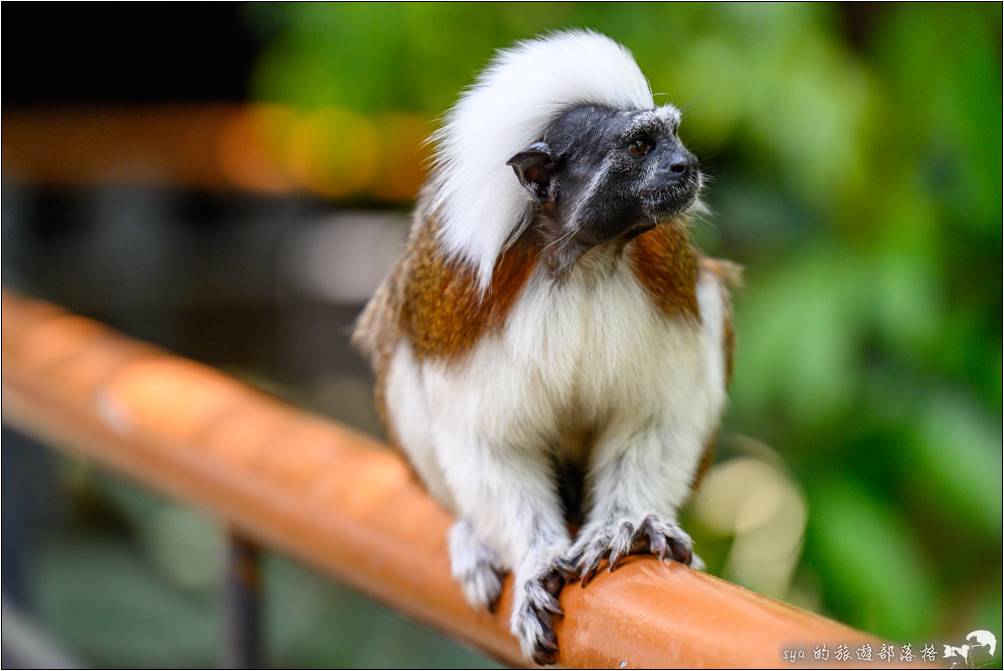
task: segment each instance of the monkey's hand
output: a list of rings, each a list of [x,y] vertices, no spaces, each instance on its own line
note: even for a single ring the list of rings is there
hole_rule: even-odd
[[[451,570],[454,578],[460,585],[468,602],[476,609],[485,609],[494,612],[501,594],[504,571],[500,560],[495,551],[480,540],[467,520],[460,520],[454,524],[449,533],[448,542],[451,560]]]
[[[557,558],[548,566],[525,581],[517,581],[515,596],[511,619],[511,630],[518,637],[523,653],[538,665],[550,665],[556,662],[558,648],[552,618],[563,614],[557,599],[563,587],[572,577],[572,567],[561,558]]]
[[[652,553],[663,560],[668,556],[686,565],[691,565],[694,560],[691,539],[675,522],[651,513],[635,523],[626,519],[612,519],[596,524],[589,523],[584,527],[566,557],[585,587],[597,571],[601,560],[607,559],[610,572],[614,571],[623,557],[632,554]]]

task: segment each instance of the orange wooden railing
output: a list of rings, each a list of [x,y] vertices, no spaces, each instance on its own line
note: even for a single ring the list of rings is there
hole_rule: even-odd
[[[245,538],[289,553],[407,614],[507,662],[521,664],[518,648],[505,627],[512,593],[508,585],[497,615],[471,611],[450,576],[445,541],[451,518],[426,495],[398,456],[368,437],[282,403],[209,368],[117,334],[97,323],[4,291],[2,313],[3,419],[16,429],[126,474],[152,488],[212,511]],[[768,599],[714,577],[649,557],[634,557],[614,574],[602,572],[585,588],[573,583],[559,598],[566,615],[557,625],[561,665],[573,667],[788,667],[782,655],[785,649],[803,647],[811,665],[813,645],[877,643],[871,637],[819,616]]]

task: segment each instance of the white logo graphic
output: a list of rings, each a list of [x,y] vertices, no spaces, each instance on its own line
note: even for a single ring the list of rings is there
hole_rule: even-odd
[[[963,645],[958,647],[954,647],[944,643],[944,653],[943,657],[947,659],[955,657],[959,657],[964,661],[968,663],[968,654],[970,647],[969,645]],[[955,664],[954,662],[952,668],[954,668]]]
[[[988,649],[988,653],[990,657],[994,657],[996,650],[996,640],[995,636],[992,632],[984,630],[976,630],[967,635],[966,640],[971,644],[970,649],[978,647],[983,647]]]
[[[971,666],[973,659],[969,656],[977,650],[984,649],[990,658],[994,657],[996,650],[996,637],[992,632],[984,630],[977,630],[969,633],[966,637],[967,643],[958,646],[944,645],[943,659],[960,658],[967,666]],[[952,665],[952,669],[959,662],[955,661]]]

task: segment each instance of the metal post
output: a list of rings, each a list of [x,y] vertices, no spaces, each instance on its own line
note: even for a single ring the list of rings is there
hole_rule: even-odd
[[[256,545],[232,531],[228,533],[228,552],[224,591],[225,645],[223,667],[237,669],[262,668],[260,589],[261,581],[260,554]]]

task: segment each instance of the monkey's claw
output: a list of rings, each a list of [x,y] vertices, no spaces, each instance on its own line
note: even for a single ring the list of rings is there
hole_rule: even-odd
[[[657,515],[648,515],[642,522],[633,540],[632,547],[632,553],[639,553],[646,550],[664,560],[668,554],[672,559],[688,566],[692,564],[694,558],[691,538],[677,524],[664,522]]]
[[[635,533],[634,527],[628,520],[617,524],[606,525],[590,533],[584,533],[575,544],[572,549],[570,555],[571,561],[584,587],[593,578],[602,560],[608,558],[611,571],[615,568],[622,557],[630,553]]]
[[[550,665],[555,663],[557,658],[557,641],[553,625],[553,617],[563,615],[557,598],[571,573],[571,567],[560,558],[548,569],[524,583],[518,588],[512,614],[511,627],[520,642],[523,654],[539,665]]]
[[[636,526],[627,520],[600,526],[592,531],[584,530],[569,553],[569,558],[584,587],[594,577],[602,560],[607,558],[609,571],[614,571],[625,556],[647,552],[656,555],[663,561],[667,556],[688,566],[693,562],[692,540],[676,523],[663,521],[659,516],[650,513]]]

